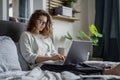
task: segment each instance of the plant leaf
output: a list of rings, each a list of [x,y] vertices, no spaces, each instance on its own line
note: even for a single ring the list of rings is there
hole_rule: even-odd
[[[93,36],[94,35],[97,37],[102,37],[102,34],[99,33],[95,25],[92,24],[89,28],[89,29]]]
[[[98,32],[98,37],[103,37],[103,35],[99,33]]]
[[[98,41],[98,39],[95,35],[91,35],[93,36],[90,36],[90,38],[92,42],[93,45],[97,45]]]
[[[73,39],[69,32],[67,32],[67,35],[63,36],[67,39],[72,40]]]
[[[85,32],[81,31],[79,31],[79,36],[76,38],[84,40],[90,40],[89,34],[88,36]]]
[[[68,32],[67,31],[67,35],[72,38],[71,34]]]

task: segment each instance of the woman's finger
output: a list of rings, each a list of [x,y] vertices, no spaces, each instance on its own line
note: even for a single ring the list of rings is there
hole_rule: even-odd
[[[64,61],[65,60],[64,56],[60,55],[59,57],[60,61]]]

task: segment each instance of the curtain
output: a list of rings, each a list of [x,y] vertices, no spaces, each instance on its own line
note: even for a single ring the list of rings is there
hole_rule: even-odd
[[[96,2],[94,3],[96,3],[95,7],[96,11],[95,20],[95,24],[99,32],[103,34],[103,37],[98,39],[100,40],[99,41],[98,46],[94,46],[93,51],[93,57],[99,57],[104,59],[102,60],[109,61],[120,61],[120,22],[119,24],[120,20],[120,0],[96,0]]]

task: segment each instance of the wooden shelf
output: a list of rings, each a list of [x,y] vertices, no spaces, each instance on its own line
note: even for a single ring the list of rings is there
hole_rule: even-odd
[[[76,13],[80,13],[80,11],[73,9],[73,11],[71,12]]]
[[[80,13],[80,11],[73,9],[72,11],[72,15],[74,18],[76,13]]]
[[[58,19],[59,20],[66,21],[70,22],[79,21],[79,19],[74,17],[70,17],[59,15],[55,16],[53,16],[53,19]]]
[[[64,0],[49,0],[49,13],[52,15],[53,19],[58,19],[58,20],[72,22],[80,20],[79,19],[74,17],[75,13],[79,13],[79,11],[75,10],[72,11],[72,13],[73,17],[69,17],[60,15],[54,15],[54,9],[55,7],[64,6]]]
[[[52,16],[54,13],[54,8],[56,7],[63,6],[64,2],[60,0],[49,0],[49,12]]]

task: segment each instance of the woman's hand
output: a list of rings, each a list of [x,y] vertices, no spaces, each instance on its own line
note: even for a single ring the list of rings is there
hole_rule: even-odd
[[[54,61],[58,60],[62,62],[65,61],[65,56],[61,55],[57,54],[59,55],[55,55],[51,57],[51,60],[55,60]]]

